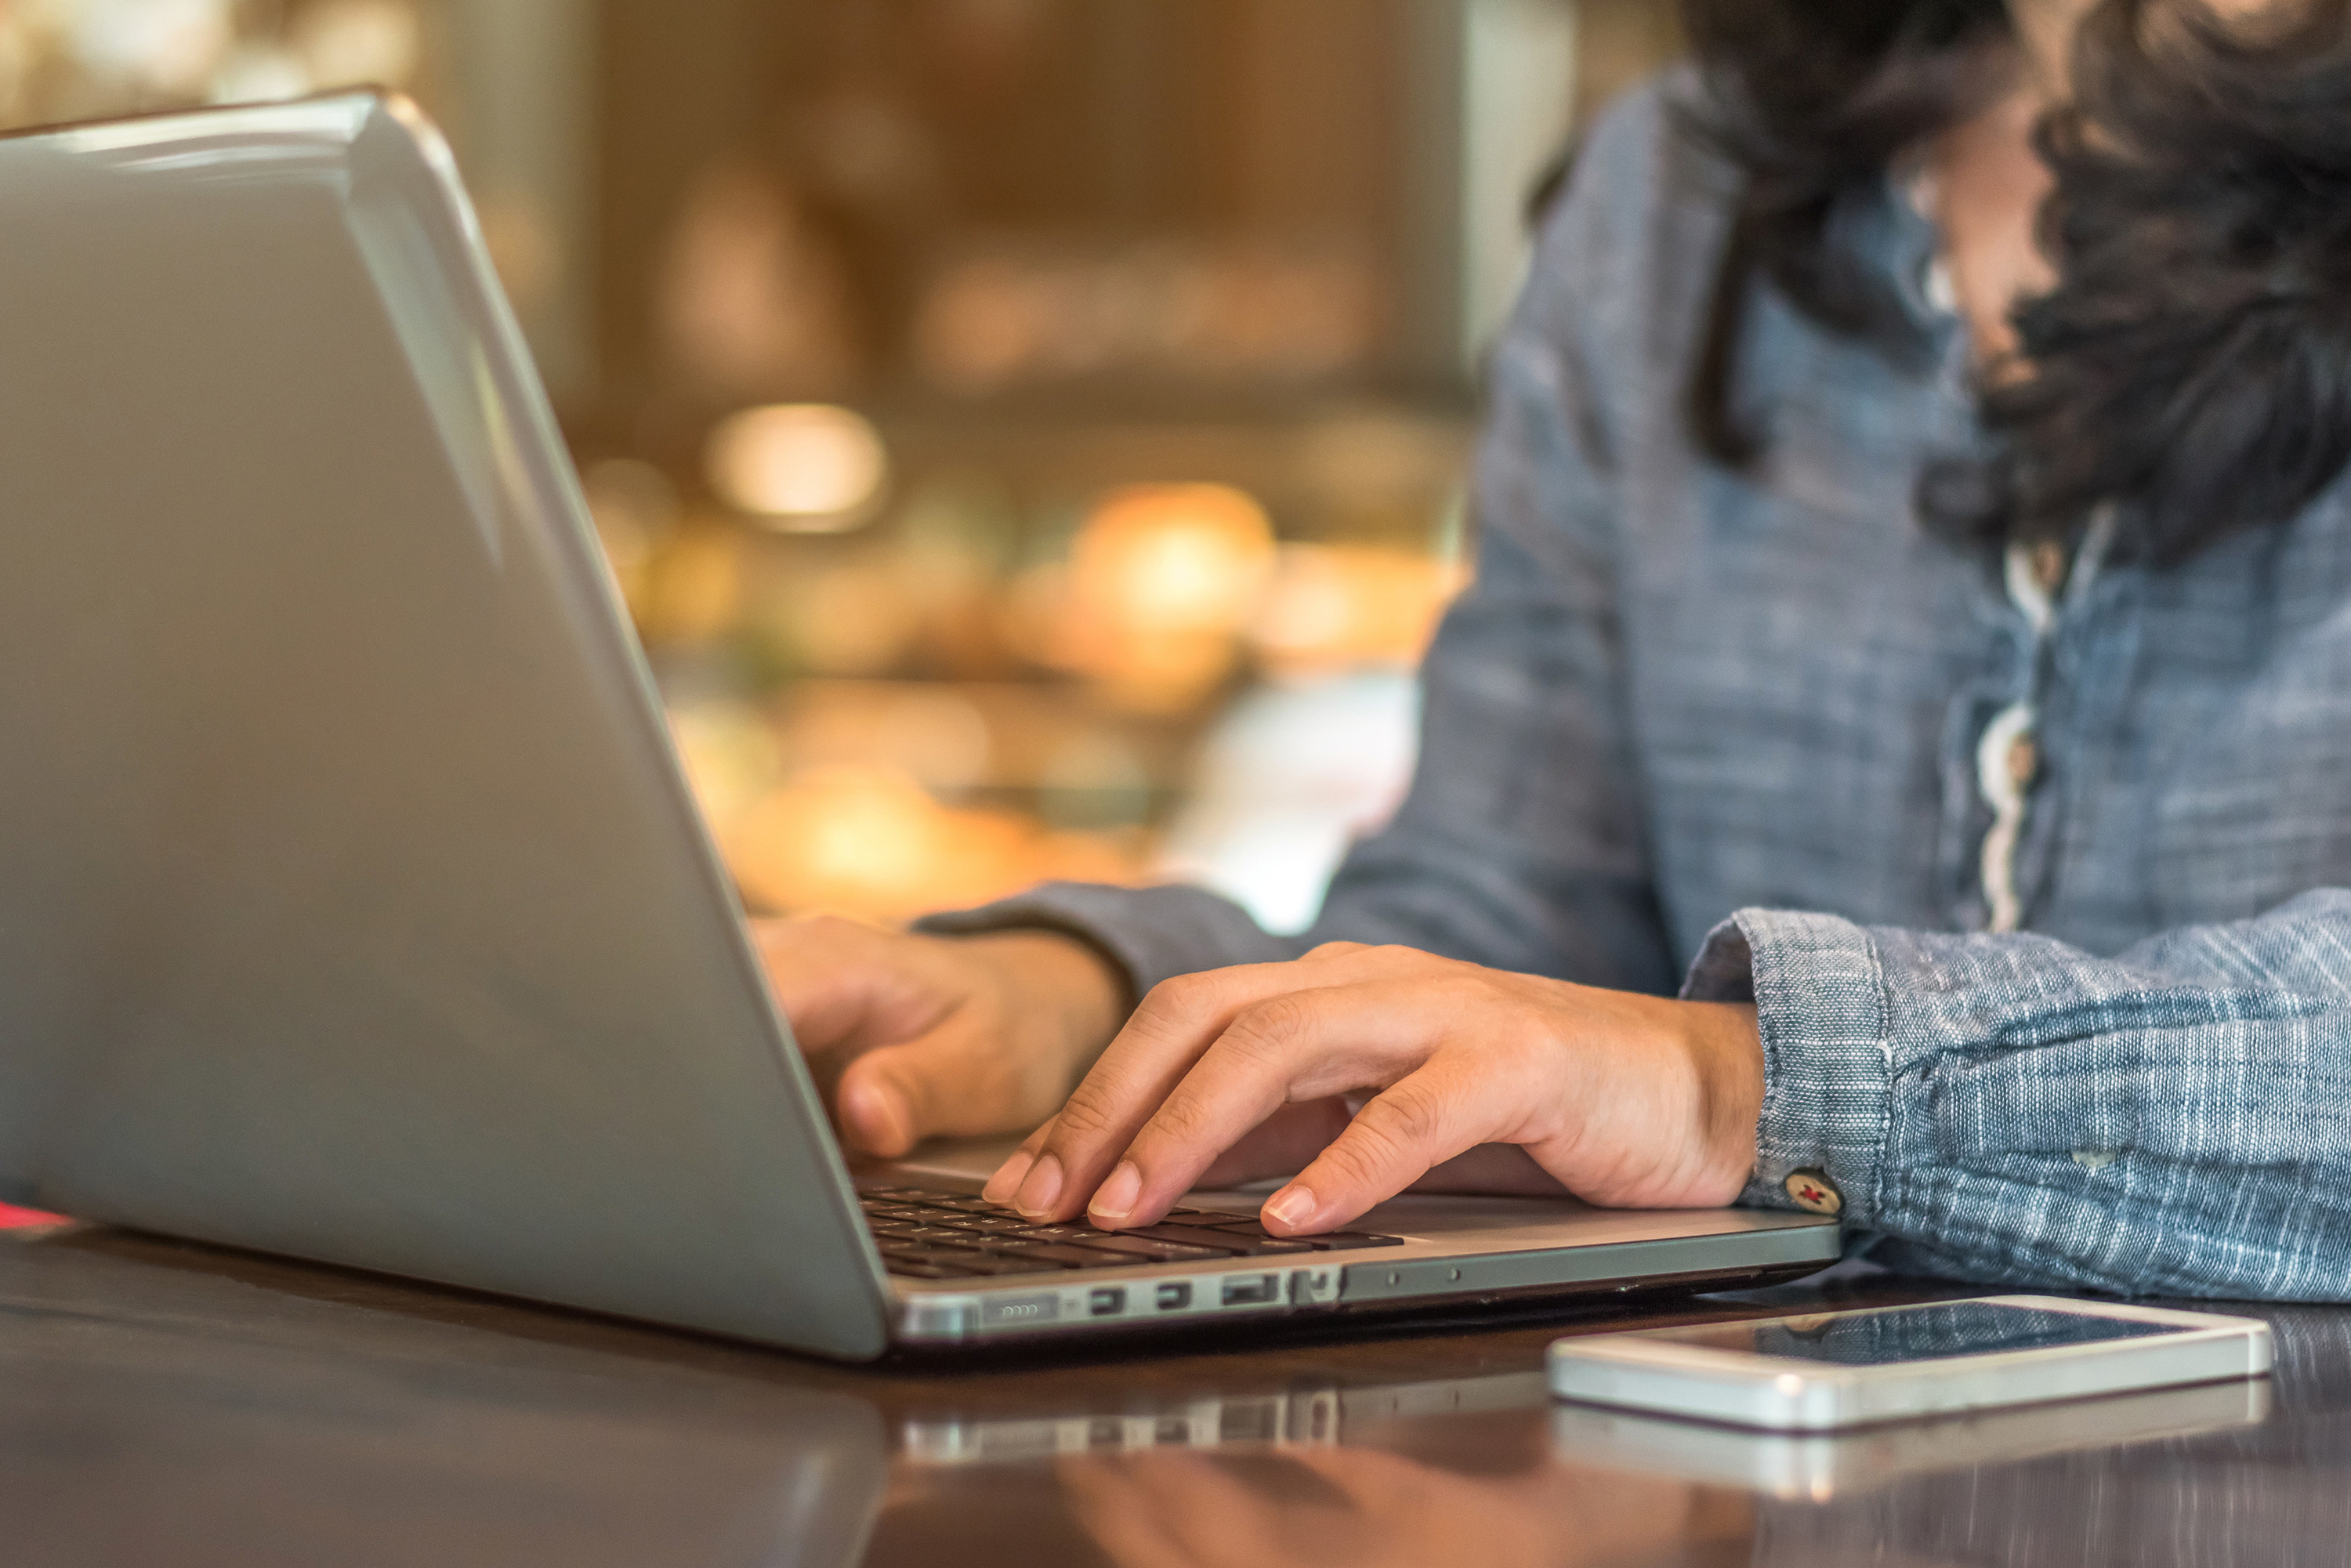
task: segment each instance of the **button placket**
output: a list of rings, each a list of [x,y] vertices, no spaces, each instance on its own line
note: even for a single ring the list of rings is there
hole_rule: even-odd
[[[2022,835],[2030,785],[2038,769],[2037,712],[2030,702],[2019,702],[2000,712],[1985,729],[1977,752],[1979,789],[1995,814],[1981,848],[1981,876],[1988,914],[1987,930],[2008,933],[2018,928],[2022,919],[2022,898],[2015,883],[2017,847]]]
[[[2070,554],[2053,541],[2011,545],[2004,555],[2004,580],[2010,599],[2032,630],[2031,690],[2027,696],[2001,710],[1985,727],[1976,751],[1977,788],[1994,815],[1981,845],[1980,869],[1988,931],[2005,934],[2021,928],[2024,896],[2018,882],[2018,858],[2031,795],[2044,765],[2038,698],[2048,679],[2049,649],[2060,603],[2079,602],[2103,565],[2116,526],[2114,507],[2102,507],[2086,531],[2078,552]]]

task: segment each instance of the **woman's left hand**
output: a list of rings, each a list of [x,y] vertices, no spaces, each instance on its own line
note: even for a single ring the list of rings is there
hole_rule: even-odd
[[[1292,963],[1242,967],[1182,977],[1155,987],[1065,1105],[989,1181],[987,1196],[1040,1220],[1066,1221],[1083,1212],[1106,1229],[1155,1223],[1187,1190],[1299,1172],[1264,1205],[1263,1221],[1276,1235],[1311,1234],[1340,1227],[1442,1167],[1486,1164],[1499,1179],[1450,1182],[1528,1191],[1527,1176],[1598,1205],[1623,1207],[1714,1207],[1732,1201],[1750,1179],[1764,1077],[1753,1007],[1678,1001],[1493,970],[1401,947],[1332,943]],[[1347,1096],[1371,1092],[1351,1114]]]

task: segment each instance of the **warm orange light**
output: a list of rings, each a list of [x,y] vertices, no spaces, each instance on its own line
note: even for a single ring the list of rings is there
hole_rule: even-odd
[[[904,920],[925,911],[987,902],[1050,876],[1081,874],[1094,880],[1131,880],[1140,873],[1140,860],[1121,855],[1108,837],[1040,833],[1035,821],[1008,812],[945,808],[906,774],[888,767],[812,768],[792,777],[746,810],[720,838],[730,865],[750,899],[768,907],[792,911],[825,910],[878,921]]]
[[[1252,497],[1218,484],[1132,486],[1108,495],[1089,516],[1072,550],[1073,588],[1084,608],[1132,630],[1181,632],[1230,630],[1246,619],[1273,559],[1272,530],[1264,512]]]
[[[712,434],[705,456],[709,479],[722,500],[788,531],[836,532],[861,524],[887,480],[889,461],[882,437],[870,422],[852,410],[823,404],[779,404],[746,411],[726,421]]]
[[[1285,676],[1318,676],[1353,669],[1409,667],[1417,664],[1446,607],[1467,579],[1461,568],[1413,552],[1373,546],[1296,545],[1283,547],[1271,585],[1260,601],[1249,632],[1253,648],[1270,673]]]
[[[1217,484],[1134,486],[1111,492],[1094,507],[1079,531],[1067,569],[1054,569],[1021,586],[1035,632],[1028,641],[1050,662],[1085,674],[1127,706],[1149,709],[1176,709],[1196,699],[1230,672],[1235,663],[1237,632],[1248,622],[1275,559],[1272,529],[1262,507],[1244,492]]]

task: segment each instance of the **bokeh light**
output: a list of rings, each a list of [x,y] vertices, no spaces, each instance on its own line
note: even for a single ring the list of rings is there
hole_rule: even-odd
[[[778,404],[744,411],[721,423],[709,438],[707,473],[716,493],[729,505],[786,531],[840,532],[865,521],[886,482],[889,467],[886,447],[872,423],[852,410],[824,404]]]
[[[1086,675],[1120,705],[1147,711],[1174,709],[1194,702],[1232,674],[1238,658],[1238,637],[1275,564],[1272,527],[1262,507],[1246,492],[1222,484],[1125,486],[1106,495],[1092,508],[1074,538],[1068,562],[1032,571],[1026,591],[1032,644],[1047,661]]]

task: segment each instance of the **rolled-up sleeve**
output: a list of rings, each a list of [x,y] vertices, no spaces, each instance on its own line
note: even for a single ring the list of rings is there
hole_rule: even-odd
[[[2351,1299],[2351,893],[2324,889],[2250,921],[2172,930],[2105,958],[2032,935],[1937,934],[1861,926],[1832,916],[1747,909],[1718,929],[1692,967],[1686,995],[1756,1003],[1767,1068],[1756,1176],[1745,1201],[1786,1207],[1785,1176],[1816,1169],[1836,1186],[1855,1248],[1884,1261],[1962,1277],[2158,1294],[2336,1301]]]

